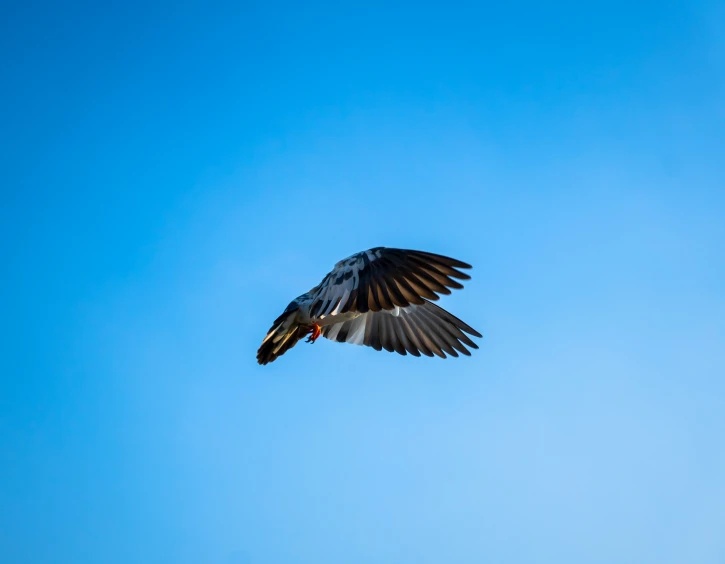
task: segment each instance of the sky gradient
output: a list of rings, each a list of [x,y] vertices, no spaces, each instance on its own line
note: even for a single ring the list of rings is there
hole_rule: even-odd
[[[723,563],[725,556],[725,10],[719,2],[594,2],[583,3],[370,3],[362,5],[271,3],[126,3],[121,6],[26,2],[7,7],[0,21],[0,150],[3,313],[0,340],[0,561],[11,563],[317,563]],[[416,359],[328,341],[299,345],[272,365],[257,367],[254,354],[270,324],[290,300],[318,283],[336,261],[379,244],[446,254],[473,264],[472,281],[438,303],[484,334],[471,359]]]

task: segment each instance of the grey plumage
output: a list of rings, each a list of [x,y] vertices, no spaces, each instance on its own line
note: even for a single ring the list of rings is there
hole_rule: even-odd
[[[312,342],[319,334],[331,340],[369,346],[405,355],[447,356],[471,355],[466,347],[479,348],[468,336],[482,337],[480,333],[456,317],[431,302],[438,299],[440,294],[450,294],[450,288],[459,289],[463,287],[459,280],[467,280],[471,277],[459,270],[472,268],[468,264],[445,256],[418,251],[378,247],[356,254],[336,264],[332,271],[324,277],[320,284],[291,302],[283,314],[272,325],[257,354],[259,364],[271,363],[310,333]]]

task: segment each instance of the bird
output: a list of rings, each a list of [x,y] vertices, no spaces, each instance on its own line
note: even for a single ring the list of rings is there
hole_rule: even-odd
[[[304,338],[313,345],[320,336],[333,341],[361,345],[406,355],[446,358],[446,354],[457,358],[459,352],[468,356],[472,353],[465,347],[478,349],[477,344],[467,335],[482,338],[480,333],[447,311],[433,303],[442,294],[451,294],[451,289],[462,289],[463,285],[457,280],[469,280],[470,276],[458,270],[472,268],[470,264],[442,255],[421,251],[384,247],[375,247],[339,261],[317,286],[294,299],[273,323],[257,352],[257,360],[260,365],[271,363],[288,351]]]

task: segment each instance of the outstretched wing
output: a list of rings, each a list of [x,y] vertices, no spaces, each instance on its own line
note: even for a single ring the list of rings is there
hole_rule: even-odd
[[[469,264],[444,256],[418,251],[378,247],[354,255],[336,264],[334,268],[312,292],[312,302],[309,312],[313,319],[349,312],[376,312],[415,305],[423,305],[428,300],[437,300],[440,294],[450,294],[450,288],[461,289],[463,285],[453,279],[467,280],[471,277],[457,269],[472,268]]]
[[[479,348],[465,333],[478,337],[482,335],[459,319],[440,307],[424,299],[422,306],[414,304],[406,308],[397,307],[390,311],[384,310],[376,312],[370,311],[353,319],[323,327],[322,332],[323,336],[334,341],[370,346],[379,351],[384,348],[390,352],[395,351],[402,355],[409,353],[415,356],[425,355],[446,358],[446,353],[457,358],[459,353],[471,356],[465,345],[475,349]]]

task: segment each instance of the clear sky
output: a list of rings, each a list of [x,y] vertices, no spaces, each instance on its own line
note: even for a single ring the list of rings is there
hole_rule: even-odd
[[[72,3],[14,2],[0,17],[0,233],[3,243],[0,366],[0,561],[7,563],[439,564],[444,563],[723,563],[725,554],[725,13],[722,2],[593,2],[449,3]],[[254,355],[268,327],[290,300],[316,284],[337,260],[379,244],[451,255],[474,265],[470,284],[439,302],[484,334],[472,359],[417,359],[321,340],[313,346],[302,343],[270,366],[258,367]]]

